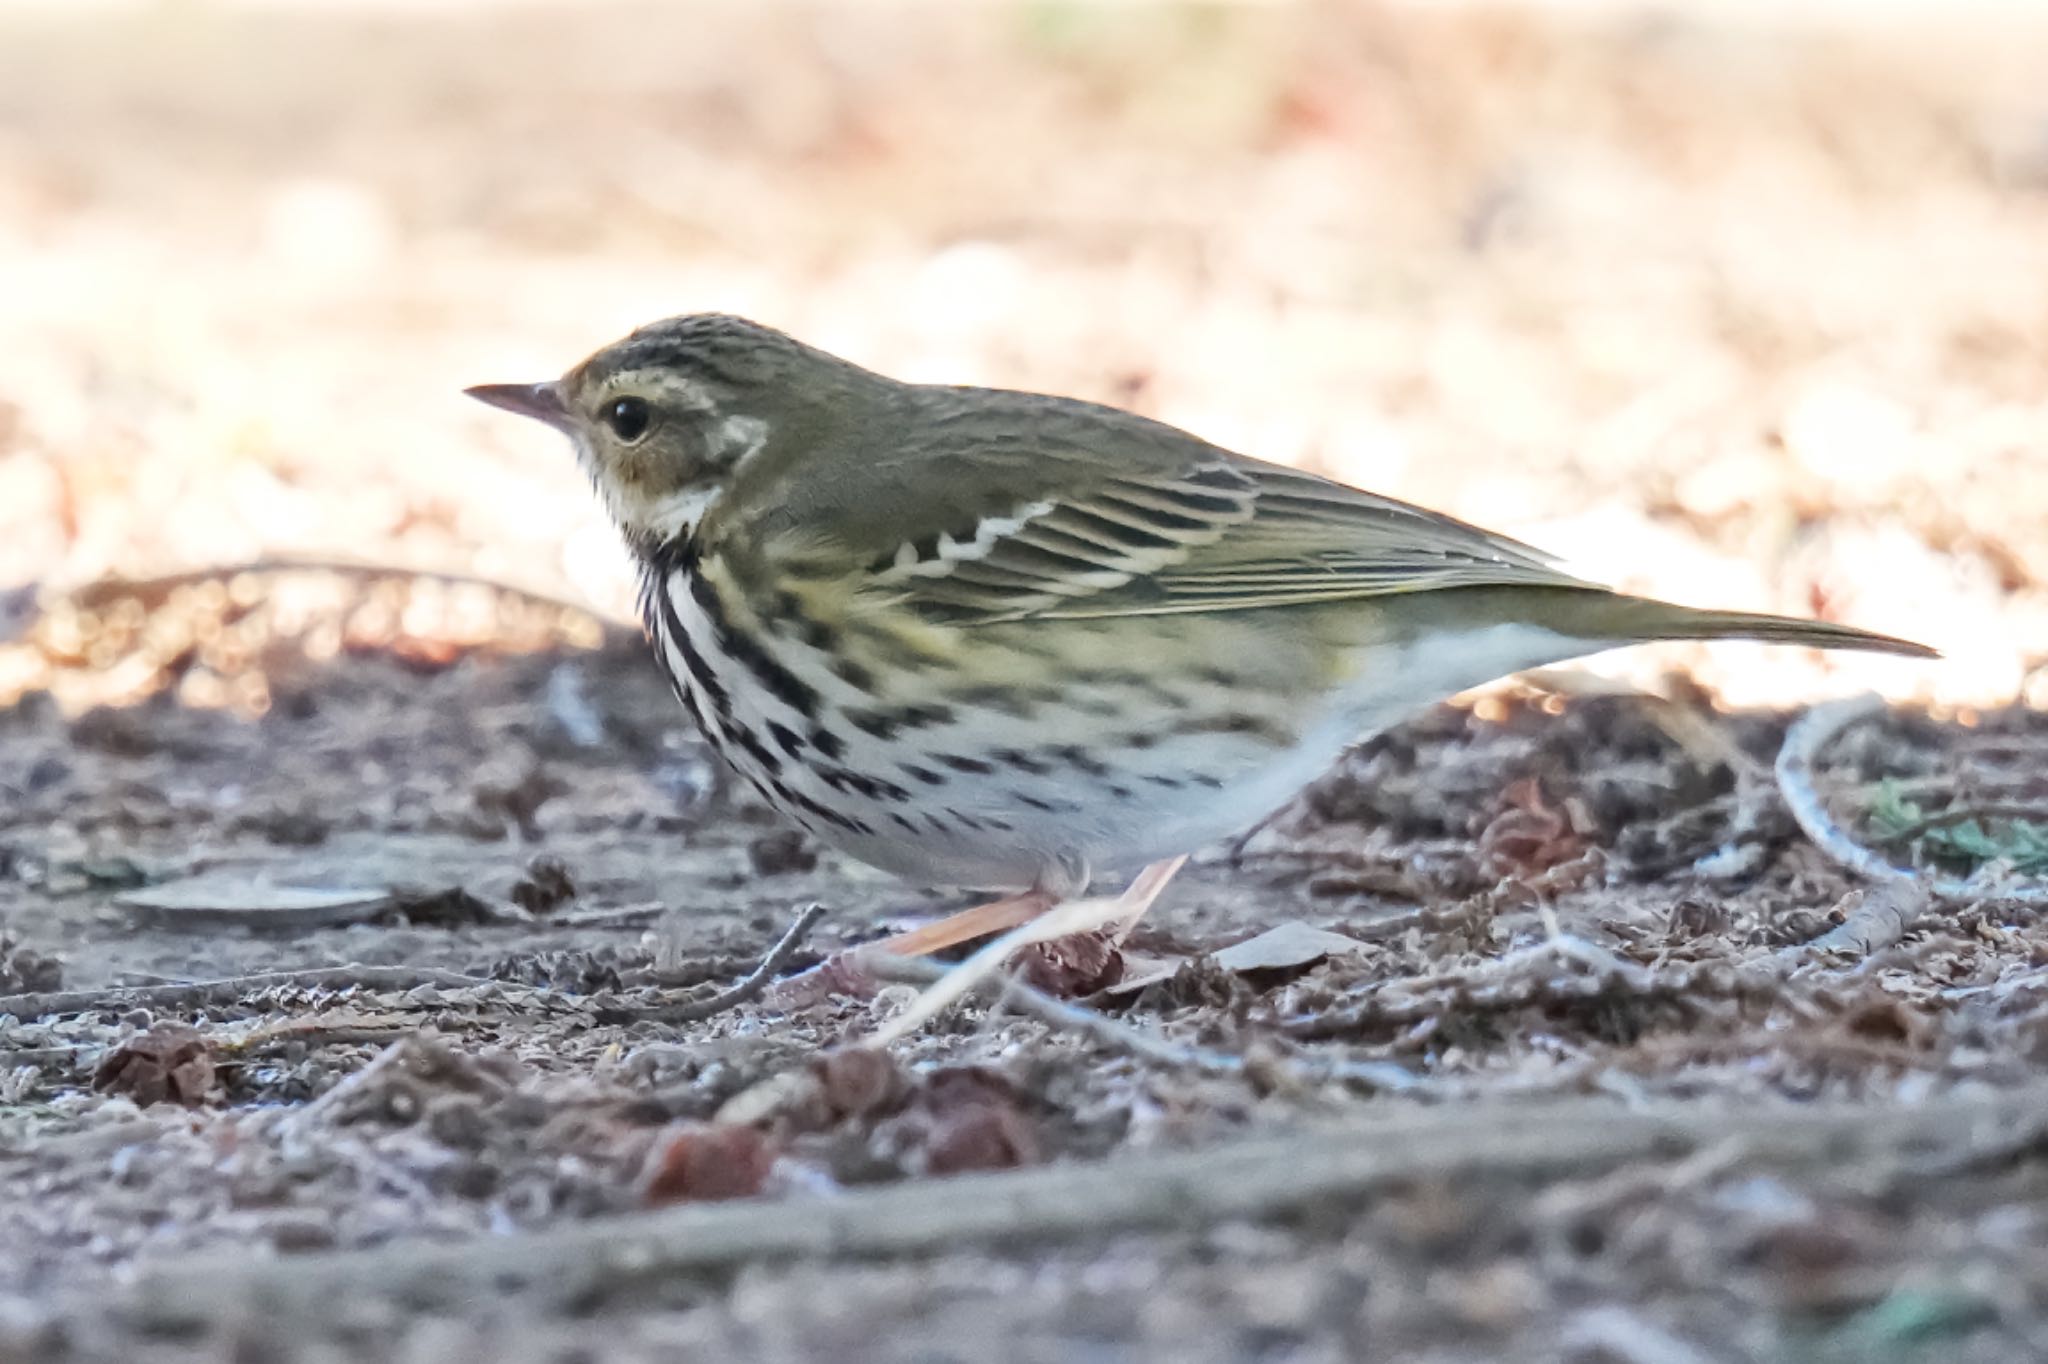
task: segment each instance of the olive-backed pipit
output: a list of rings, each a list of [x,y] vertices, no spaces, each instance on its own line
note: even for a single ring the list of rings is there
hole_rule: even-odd
[[[556,381],[471,388],[471,395],[566,433],[641,568],[643,612],[661,667],[710,742],[771,804],[815,835],[869,863],[926,882],[1007,889],[1011,897],[897,943],[917,951],[1011,924],[1081,889],[1097,870],[1157,863],[1254,824],[1332,763],[1342,749],[1430,703],[1504,674],[1632,642],[1726,637],[1928,656],[1926,647],[1832,623],[1680,607],[1617,593],[1571,577],[1534,549],[1439,514],[1222,449],[1156,421],[1092,403],[1023,392],[899,383],[739,318],[700,314],[654,323],[599,351]]]

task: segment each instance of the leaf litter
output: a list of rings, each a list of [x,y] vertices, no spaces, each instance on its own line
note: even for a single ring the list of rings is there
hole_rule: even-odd
[[[1450,707],[1367,745],[1240,850],[1209,858],[1123,948],[1118,984],[997,982],[884,1052],[863,1042],[917,991],[912,984],[781,1011],[741,989],[779,938],[783,973],[898,922],[917,896],[821,852],[816,867],[758,868],[759,816],[720,782],[675,834],[575,817],[625,789],[649,799],[644,753],[614,745],[556,765],[564,794],[534,809],[540,854],[481,825],[429,821],[351,784],[345,762],[372,725],[416,726],[428,750],[377,774],[380,786],[473,770],[472,753],[543,724],[549,655],[395,669],[351,659],[348,697],[302,717],[214,723],[181,747],[70,748],[68,826],[115,827],[140,861],[207,839],[225,875],[316,884],[341,868],[450,887],[374,924],[307,925],[287,935],[220,928],[198,952],[190,932],[48,893],[33,877],[1,881],[15,960],[61,962],[70,990],[17,989],[0,1037],[11,1056],[1,1184],[15,1231],[45,1247],[0,1276],[0,1294],[33,1294],[104,1265],[251,1240],[294,1254],[422,1234],[478,1235],[745,1198],[795,1204],[977,1171],[1049,1169],[1161,1149],[1222,1150],[1248,1130],[1283,1130],[1410,1105],[1441,1112],[1493,1096],[1581,1096],[1592,1124],[1606,1107],[1924,1103],[2028,1082],[2048,1060],[2048,945],[2039,913],[1988,894],[1963,906],[1913,898],[1908,882],[1861,886],[1782,821],[1749,812],[1775,797],[1706,762],[1624,697],[1576,701],[1553,715],[1533,697],[1490,719]],[[1947,1201],[1874,1209],[1852,1167],[1783,1196],[1837,1211],[1756,1227],[1712,1199],[1738,1197],[1743,1165],[1733,1158],[1693,1195],[1572,1206],[1524,1200],[1513,1215],[1534,1239],[1519,1253],[1449,1228],[1435,1254],[1547,1303],[1547,1237],[1694,1237],[1783,1312],[1876,1312],[1895,1253],[1826,1226],[1936,1227]],[[1853,812],[1903,763],[1925,780],[2002,780],[2048,750],[2048,725],[2019,712],[1969,728],[1881,718],[1882,745],[1851,731],[1815,769],[1830,802]],[[199,792],[217,768],[259,802],[320,775],[336,805],[375,808],[376,819],[313,846],[272,840],[213,803],[181,796],[147,825],[122,821],[128,791],[156,783]],[[1682,1305],[1696,1282],[1653,1240],[1598,1273]],[[1761,764],[1784,719],[1692,713]],[[1691,871],[1684,850],[1708,843],[1759,849],[1752,874],[1732,879]],[[1412,845],[1414,881],[1332,884],[1330,867],[1369,856],[1392,867]],[[2031,1167],[1951,1158],[1950,1182],[2023,1180]],[[451,743],[440,715],[475,714],[479,690],[509,701]],[[639,724],[682,726],[652,678]],[[1566,1314],[1557,1329],[1605,1340],[1622,1328]],[[427,903],[512,904],[518,913],[420,912]],[[791,906],[810,895],[832,909],[813,929]],[[1996,1330],[1966,1313],[1935,1318],[1941,1330]]]

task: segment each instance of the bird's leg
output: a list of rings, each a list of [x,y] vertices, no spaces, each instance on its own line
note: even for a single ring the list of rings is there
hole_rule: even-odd
[[[1111,933],[1112,944],[1120,947],[1128,938],[1164,889],[1185,863],[1188,858],[1184,855],[1146,865],[1116,902],[1123,907],[1123,918],[1113,922]]]
[[[928,990],[912,1008],[916,1012],[938,991],[951,990],[933,1009],[938,1008],[1007,959],[1017,948],[1089,932],[1106,932],[1111,947],[1120,946],[1187,858],[1183,856],[1147,865],[1120,896],[1068,899],[1043,886],[979,905],[876,942],[837,953],[820,964],[777,983],[764,997],[776,1007],[795,1008],[818,1002],[831,995],[872,996],[881,983],[861,962],[872,953],[919,957],[999,931],[1007,935],[984,948]],[[974,970],[956,990],[947,983]],[[976,967],[986,956],[993,964]]]
[[[1037,889],[978,905],[876,942],[840,951],[819,964],[776,983],[763,997],[776,1007],[796,1008],[819,1002],[832,995],[873,996],[883,984],[862,962],[877,953],[901,956],[923,956],[963,942],[1013,929],[1047,911],[1058,900],[1052,891]]]
[[[1050,909],[1057,901],[1051,892],[1035,888],[1021,894],[1002,898],[957,912],[937,921],[904,931],[856,950],[864,952],[885,952],[900,956],[924,956],[967,941],[1016,928]]]
[[[1002,968],[1023,947],[1077,934],[1113,930],[1115,942],[1120,943],[1147,911],[1186,860],[1184,855],[1147,865],[1120,896],[1073,899],[1036,916],[974,953],[926,989],[908,1008],[887,1022],[871,1041],[882,1046],[910,1032]]]

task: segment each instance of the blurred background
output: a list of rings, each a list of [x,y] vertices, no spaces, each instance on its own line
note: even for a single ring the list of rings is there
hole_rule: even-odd
[[[477,574],[625,616],[632,594],[626,563],[559,439],[462,399],[465,384],[549,377],[635,324],[680,311],[736,310],[900,377],[1047,389],[1126,405],[1225,444],[1448,510],[1562,552],[1587,575],[1685,601],[1824,615],[1937,643],[1950,658],[1927,666],[1736,646],[1636,654],[1602,666],[1643,676],[1684,665],[1737,704],[1869,686],[1958,708],[2047,698],[2048,521],[2048,6],[2020,3],[1186,3],[1085,0],[668,3],[312,0],[0,1],[0,602],[0,701],[45,686],[72,704],[175,682],[194,700],[263,700],[222,683],[248,652],[172,639],[177,671],[113,667],[150,626],[36,616],[90,582],[281,558],[328,558]]]

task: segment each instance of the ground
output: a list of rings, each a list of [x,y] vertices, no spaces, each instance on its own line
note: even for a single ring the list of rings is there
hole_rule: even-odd
[[[688,1346],[751,1358],[980,1358],[1128,1358],[2017,1358],[2042,1345],[2042,1058],[2048,1055],[2048,937],[2025,881],[1934,901],[1858,886],[1795,826],[1772,775],[1786,720],[1641,697],[1510,696],[1435,714],[1371,742],[1242,847],[1206,853],[1129,945],[1120,969],[1155,983],[1085,1001],[1211,1062],[1180,1065],[976,1003],[883,1054],[858,1047],[908,992],[786,1006],[755,1000],[699,1022],[663,1021],[655,1003],[743,976],[805,903],[830,910],[789,970],[950,903],[801,843],[713,767],[632,636],[592,649],[410,661],[366,652],[280,679],[261,719],[158,702],[73,717],[35,698],[0,721],[12,755],[0,907],[11,927],[11,1012],[0,1211],[8,1340],[19,1358],[628,1358]],[[1220,1204],[1197,1166],[1159,1207],[1061,1207],[1059,1185],[1026,1200],[1014,1231],[907,1240],[896,1254],[818,1252],[818,1218],[857,1249],[874,1208],[840,1199],[994,1169],[1047,1178],[1101,1163],[1230,1153],[1283,1133],[1303,1140],[1302,1186]],[[1820,757],[1814,788],[1857,837],[1880,839],[1902,800],[2039,801],[2048,719],[2014,708],[1962,726],[1899,714],[1846,727]],[[548,1259],[550,1228],[741,1195],[782,1199],[799,1239],[699,1264],[701,1229],[677,1228],[684,1261],[659,1275],[586,1249],[544,1272],[498,1269],[477,1282],[535,1280],[501,1303],[406,1272],[343,1291],[362,1266],[321,1254],[477,1235]],[[1341,956],[1288,950],[1236,969],[1210,954],[1282,924],[1352,939]],[[1389,1164],[1323,1187],[1314,1160],[1382,1144]],[[361,892],[324,928],[278,886]],[[222,994],[123,994],[113,983],[245,977]],[[351,962],[315,986],[246,977]],[[312,1276],[294,1287],[266,1280],[273,1262]]]
[[[2048,818],[2048,477],[2048,113],[2038,86],[2048,32],[2021,7],[1793,23],[1756,11],[1203,5],[194,5],[0,6],[0,1014],[0,1360],[1134,1359],[1719,1361],[2008,1360],[2048,1356]],[[619,555],[561,449],[454,396],[466,382],[539,377],[647,316],[701,306],[748,311],[900,375],[1075,391],[1465,515],[1569,553],[1591,574],[1693,602],[1817,613],[1941,644],[1931,666],[1738,645],[1639,652],[1447,704],[1377,738],[1238,845],[1203,850],[1123,950],[1047,959],[1005,1000],[978,995],[883,1051],[865,1045],[916,987],[823,994],[788,980],[840,950],[963,903],[809,846],[725,779],[626,624]],[[812,904],[824,911],[764,994],[724,999]],[[1867,685],[1893,702],[1872,712],[1811,704]]]

